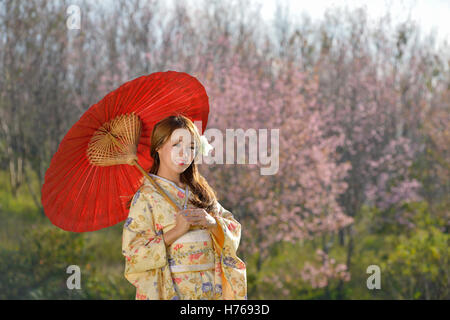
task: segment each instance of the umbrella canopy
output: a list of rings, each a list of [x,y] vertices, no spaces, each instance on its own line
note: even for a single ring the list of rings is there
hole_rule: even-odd
[[[195,77],[183,72],[167,71],[154,73],[136,78],[123,84],[88,109],[64,136],[46,171],[41,193],[41,199],[45,213],[53,224],[64,230],[78,232],[94,231],[114,225],[126,219],[129,214],[125,204],[135,193],[142,183],[144,176],[154,163],[150,153],[151,135],[155,124],[168,116],[181,114],[195,121],[202,121],[201,135],[206,128],[209,111],[208,97],[202,84]],[[126,150],[120,149],[120,145],[126,146]]]

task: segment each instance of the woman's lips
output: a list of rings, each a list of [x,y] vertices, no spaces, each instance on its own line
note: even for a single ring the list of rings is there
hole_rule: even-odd
[[[185,159],[177,159],[176,158],[175,163],[180,166],[186,165],[188,161]]]

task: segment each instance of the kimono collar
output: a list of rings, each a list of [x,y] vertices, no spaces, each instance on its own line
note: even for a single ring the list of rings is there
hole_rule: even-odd
[[[183,207],[183,209],[186,209],[187,207],[187,202],[189,195],[189,188],[187,184],[186,185],[185,190],[184,190],[178,186],[173,182],[167,179],[157,175],[150,173],[149,174],[150,176],[155,177],[164,181],[170,184],[185,195],[184,199],[185,199]],[[168,195],[169,197],[171,196],[169,195]]]

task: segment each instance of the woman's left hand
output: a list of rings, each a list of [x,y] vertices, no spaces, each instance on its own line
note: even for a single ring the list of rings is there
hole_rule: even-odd
[[[201,225],[203,228],[207,229],[211,229],[215,227],[216,227],[217,223],[214,217],[207,212],[202,208],[194,208],[196,209],[192,209],[191,213],[188,216],[189,221],[197,225]]]

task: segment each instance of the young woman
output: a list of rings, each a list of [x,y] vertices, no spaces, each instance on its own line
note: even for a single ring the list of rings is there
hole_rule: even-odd
[[[231,213],[220,205],[213,190],[199,172],[194,161],[199,152],[201,141],[197,128],[189,118],[180,115],[167,117],[155,125],[151,139],[151,154],[154,162],[149,174],[163,190],[181,209],[176,211],[147,178],[132,199],[128,216],[123,228],[122,251],[126,262],[124,275],[136,288],[136,299],[157,299],[168,300],[172,299],[241,300],[247,299],[246,265],[236,254],[240,240],[241,226]],[[190,134],[191,139],[183,139],[182,132]]]

